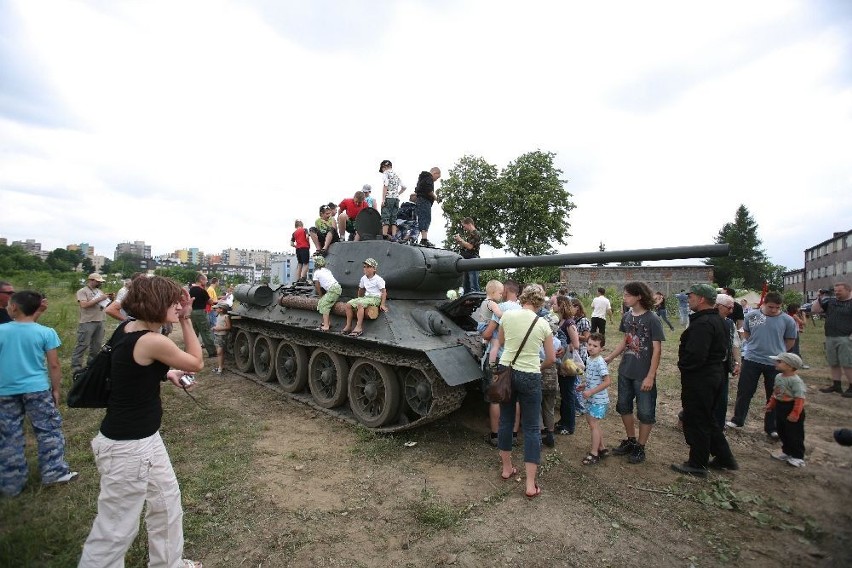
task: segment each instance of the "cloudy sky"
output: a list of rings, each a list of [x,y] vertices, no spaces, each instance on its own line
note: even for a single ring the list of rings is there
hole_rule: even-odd
[[[577,207],[570,217],[572,235],[565,252],[594,251],[602,240],[610,250],[709,243],[742,202],[753,213],[770,260],[794,269],[803,265],[802,250],[852,226],[852,2],[841,0],[587,2],[467,0],[249,0],[241,1],[0,0],[0,193],[4,214],[0,235],[10,240],[36,238],[48,249],[86,241],[109,257],[119,241],[145,240],[157,255],[188,246],[214,253],[226,247],[286,250],[296,217],[310,225],[321,203],[347,198],[364,183],[379,185],[378,163],[386,157],[411,189],[419,172],[438,164],[446,173],[463,154],[480,156],[501,168],[520,154],[538,149],[554,152]],[[429,237],[443,239],[442,219],[437,219]]]

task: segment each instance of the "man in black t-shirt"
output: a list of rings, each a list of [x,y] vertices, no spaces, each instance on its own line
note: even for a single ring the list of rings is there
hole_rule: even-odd
[[[735,328],[737,331],[741,329],[744,322],[744,311],[742,305],[738,302],[734,301],[733,311],[726,317],[735,323]],[[736,294],[734,289],[729,287],[723,288],[723,289],[728,296],[735,298]]]
[[[4,281],[0,281],[0,324],[8,323],[12,321],[6,309],[11,295],[15,293],[14,288],[11,283]]]
[[[216,357],[216,351],[206,311],[207,305],[211,304],[211,299],[206,289],[207,283],[207,276],[198,272],[195,283],[189,288],[189,294],[192,299],[192,305],[191,320],[193,329],[196,334],[200,335],[202,344],[210,357]]]

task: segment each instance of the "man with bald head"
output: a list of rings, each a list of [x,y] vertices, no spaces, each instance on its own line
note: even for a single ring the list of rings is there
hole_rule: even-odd
[[[420,173],[415,189],[415,193],[417,198],[416,205],[416,212],[419,230],[420,230],[420,246],[434,247],[435,245],[428,240],[428,230],[431,224],[431,208],[436,199],[434,184],[441,176],[441,170],[437,167],[432,167],[428,172],[424,171]]]
[[[852,398],[852,289],[847,281],[834,284],[834,297],[830,297],[824,290],[820,290],[817,301],[812,304],[812,314],[826,313],[825,333],[826,337],[825,343],[826,357],[831,370],[832,386],[819,390],[826,393],[842,393],[843,397]],[[849,386],[845,392],[842,391],[841,380],[842,375],[846,377]]]

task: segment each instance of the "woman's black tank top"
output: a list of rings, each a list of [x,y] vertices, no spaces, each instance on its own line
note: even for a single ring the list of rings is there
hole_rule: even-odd
[[[137,340],[149,331],[146,330],[124,333],[123,326],[115,331],[124,335],[116,341],[111,360],[111,392],[106,414],[99,430],[106,437],[115,440],[132,440],[145,438],[157,432],[160,428],[162,413],[160,394],[161,382],[169,368],[166,364],[156,361],[146,366],[139,365],[133,359],[133,353]]]

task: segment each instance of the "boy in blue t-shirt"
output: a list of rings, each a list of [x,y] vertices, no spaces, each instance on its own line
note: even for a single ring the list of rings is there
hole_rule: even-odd
[[[7,308],[13,321],[0,327],[0,493],[7,496],[16,496],[23,491],[28,475],[23,427],[24,415],[29,416],[38,443],[38,458],[43,486],[69,482],[79,474],[70,470],[65,458],[65,442],[62,430],[62,420],[58,410],[61,378],[61,370],[57,349],[61,343],[55,330],[35,323],[43,298],[38,292],[24,291],[13,294]]]
[[[608,367],[601,353],[605,344],[605,337],[598,332],[590,334],[587,344],[588,357],[585,369],[585,382],[577,387],[586,402],[586,418],[590,428],[591,438],[591,450],[582,461],[583,465],[593,465],[599,462],[601,458],[606,456],[609,452],[604,443],[600,422],[605,416],[609,403],[609,398],[607,390],[611,383]]]

